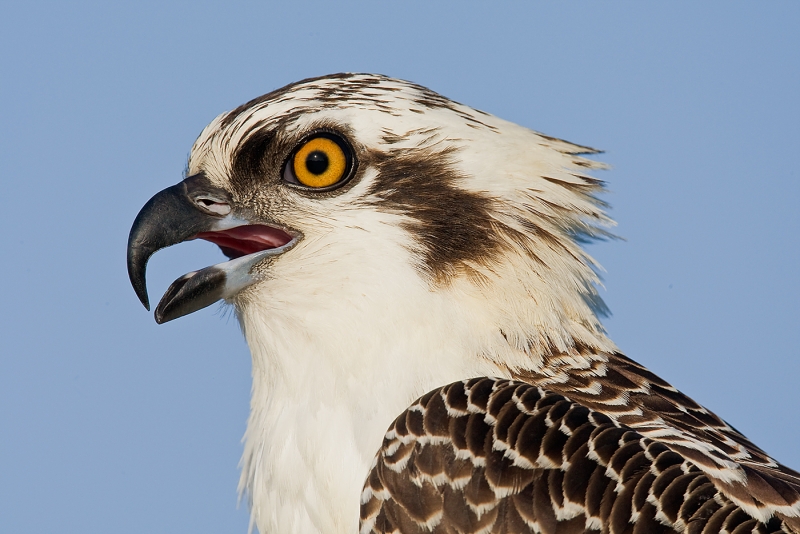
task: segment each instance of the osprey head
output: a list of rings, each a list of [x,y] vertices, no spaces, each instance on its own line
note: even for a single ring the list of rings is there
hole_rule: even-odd
[[[376,75],[341,74],[297,82],[256,99],[216,118],[201,134],[192,148],[185,180],[155,195],[138,214],[128,240],[128,270],[133,287],[146,308],[145,266],[150,256],[161,248],[194,238],[216,242],[230,261],[184,275],[172,284],[154,312],[160,324],[224,299],[244,309],[250,304],[278,308],[289,298],[319,302],[327,297],[346,300],[357,293],[370,300],[384,293],[413,294],[412,285],[430,293],[450,292],[463,308],[474,307],[482,316],[491,311],[494,330],[520,348],[542,344],[557,348],[571,345],[583,332],[604,337],[594,312],[602,304],[596,294],[592,260],[579,248],[577,237],[603,235],[599,227],[609,223],[596,196],[603,184],[583,171],[603,166],[580,155],[597,151],[545,136],[459,104],[415,84]],[[293,295],[271,290],[281,287],[304,288]]]

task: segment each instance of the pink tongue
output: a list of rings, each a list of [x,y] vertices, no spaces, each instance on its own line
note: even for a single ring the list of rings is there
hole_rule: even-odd
[[[195,238],[203,239],[218,245],[224,254],[232,259],[257,252],[279,247],[291,241],[292,237],[282,230],[264,225],[245,225],[221,231],[198,233]]]

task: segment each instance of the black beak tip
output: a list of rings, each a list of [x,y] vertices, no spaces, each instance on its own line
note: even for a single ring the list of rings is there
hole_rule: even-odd
[[[138,298],[145,308],[149,311],[150,307],[146,284],[146,259],[142,263],[138,249],[129,246],[128,250],[127,265],[130,282]]]
[[[136,283],[134,285],[134,289],[138,298],[147,311],[151,310],[148,296],[146,288],[143,282],[138,288]]]

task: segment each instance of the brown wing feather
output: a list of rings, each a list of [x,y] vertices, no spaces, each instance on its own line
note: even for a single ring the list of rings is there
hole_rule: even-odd
[[[565,396],[591,409],[608,415],[621,424],[662,443],[692,462],[709,476],[717,487],[729,498],[755,516],[765,520],[775,513],[800,530],[800,473],[778,463],[727,423],[637,363],[621,354],[596,355],[587,350],[575,355],[585,361],[591,356],[593,365],[582,369],[570,368],[559,374],[569,379],[556,380],[524,371],[513,373],[515,378]],[[548,363],[551,368],[569,367],[570,358],[560,357]]]
[[[672,446],[651,438],[618,420],[567,396],[522,382],[480,378],[451,384],[427,393],[398,417],[388,431],[371,470],[362,495],[361,533],[535,533],[554,534],[596,532],[614,534],[633,533],[799,532],[777,514],[764,522],[756,519],[728,497],[715,480]]]

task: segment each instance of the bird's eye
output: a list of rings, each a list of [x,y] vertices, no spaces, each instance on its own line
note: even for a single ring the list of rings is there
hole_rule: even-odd
[[[285,165],[283,175],[284,181],[316,189],[331,188],[342,183],[348,176],[352,166],[352,159],[350,147],[340,137],[327,133],[321,133],[307,140],[298,147]]]

